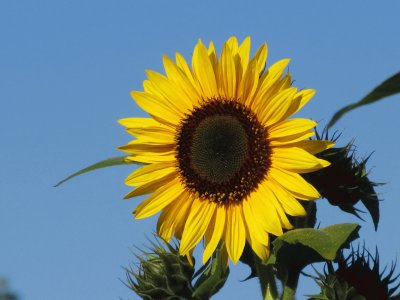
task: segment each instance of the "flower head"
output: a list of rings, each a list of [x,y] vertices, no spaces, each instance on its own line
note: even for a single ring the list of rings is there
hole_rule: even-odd
[[[153,71],[147,71],[148,80],[143,82],[144,90],[130,93],[139,106],[149,114],[151,118],[129,118],[119,120],[136,139],[119,149],[129,153],[128,160],[147,164],[127,177],[125,184],[136,187],[125,198],[151,194],[133,211],[137,219],[148,217],[160,212],[157,229],[158,234],[167,241],[174,236],[181,240],[180,255],[188,255],[204,237],[203,263],[208,260],[219,243],[223,240],[223,253],[235,263],[239,260],[247,240],[256,254],[264,261],[269,255],[269,234],[280,236],[284,229],[292,228],[287,216],[305,215],[305,210],[298,200],[310,201],[320,197],[319,192],[299,174],[317,171],[330,163],[313,155],[333,146],[333,142],[308,140],[314,133],[315,121],[298,118],[288,119],[308,102],[315,92],[309,89],[301,90],[291,86],[291,74],[283,74],[289,59],[279,61],[266,70],[267,47],[264,43],[250,59],[250,37],[246,38],[240,45],[233,36],[224,45],[219,57],[212,42],[206,48],[200,40],[194,49],[191,68],[178,52],[174,61],[164,55],[165,76]]]
[[[327,199],[331,205],[337,206],[344,211],[351,213],[359,217],[359,210],[354,206],[361,200],[371,215],[376,230],[379,222],[379,200],[374,188],[378,184],[370,181],[366,169],[366,165],[369,157],[360,161],[355,158],[355,147],[351,142],[344,147],[328,149],[318,154],[317,156],[330,162],[330,166],[321,170],[307,174],[307,179],[316,187],[323,197]],[[337,138],[333,137],[334,141]]]
[[[399,275],[394,276],[395,264],[392,264],[390,270],[384,275],[386,268],[380,273],[379,259],[378,252],[374,257],[363,248],[362,252],[358,250],[353,251],[346,259],[343,255],[339,256],[337,269],[335,270],[330,262],[328,265],[328,273],[324,275],[320,274],[317,281],[322,290],[321,294],[329,299],[359,299],[362,295],[362,299],[371,300],[381,300],[394,299],[393,295],[400,285],[389,287],[398,279]]]
[[[127,276],[128,286],[140,296],[144,299],[172,299],[184,297],[186,299],[191,299],[194,289],[191,283],[192,278],[194,274],[194,268],[187,258],[179,255],[179,252],[174,244],[167,243],[163,246],[159,240],[149,248],[150,253],[143,249],[141,256],[137,256],[140,262],[136,271],[133,268],[127,269]]]

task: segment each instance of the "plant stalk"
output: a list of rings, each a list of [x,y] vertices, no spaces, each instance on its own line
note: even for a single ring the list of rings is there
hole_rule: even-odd
[[[273,267],[272,265],[264,265],[258,257],[254,254],[253,253],[254,264],[260,284],[262,295],[264,300],[274,300],[279,299],[278,294],[275,278]]]
[[[294,300],[300,274],[300,271],[296,269],[297,270],[291,270],[288,274],[288,278],[284,286],[281,300]]]

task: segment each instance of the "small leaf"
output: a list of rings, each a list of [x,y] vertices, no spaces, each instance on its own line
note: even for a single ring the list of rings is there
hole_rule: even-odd
[[[370,104],[379,100],[386,97],[391,96],[397,93],[400,93],[400,72],[399,72],[386,80],[378,86],[361,100],[357,102],[344,107],[335,113],[329,122],[327,128],[331,127],[346,113],[354,109],[364,105]]]
[[[347,247],[350,242],[358,237],[358,231],[361,227],[357,224],[342,223],[344,224],[338,224],[330,226],[320,229],[320,231],[328,235],[331,241],[331,250],[334,250],[335,253],[332,252],[330,257],[328,257],[319,252],[324,258],[333,260],[336,256],[336,253],[342,248]]]
[[[276,263],[286,265],[288,269],[293,268],[300,270],[304,267],[309,264],[326,260],[334,260],[339,250],[347,246],[352,241],[358,237],[358,231],[360,227],[358,224],[337,224],[321,229],[314,229],[308,228],[292,230],[277,238],[273,243],[273,253],[268,260],[267,264]]]
[[[193,293],[192,297],[198,299],[210,299],[212,295],[216,294],[225,283],[228,277],[229,273],[229,269],[225,267],[222,258],[222,253],[220,249],[222,247],[218,247],[214,253],[212,258],[212,262],[199,278],[196,282],[194,286],[195,290]]]
[[[58,187],[59,186],[65,182],[75,177],[83,174],[89,172],[102,168],[126,164],[132,164],[136,162],[128,161],[126,159],[127,156],[118,156],[120,157],[115,157],[104,160],[87,167],[76,172],[57,183],[54,187]]]

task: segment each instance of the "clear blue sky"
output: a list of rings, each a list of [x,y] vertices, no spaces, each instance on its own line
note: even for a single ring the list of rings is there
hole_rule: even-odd
[[[163,53],[171,56],[178,50],[188,59],[198,38],[214,41],[218,49],[229,36],[236,35],[240,40],[250,34],[254,49],[266,41],[269,47],[269,63],[285,57],[292,58],[290,68],[297,87],[317,89],[317,95],[299,115],[321,121],[320,130],[337,109],[360,98],[386,78],[400,70],[400,50],[399,1],[328,1],[182,1],[137,1],[133,0],[103,1],[0,0],[0,159],[0,277],[5,277],[22,300],[138,299],[120,282],[126,278],[122,267],[135,261],[130,250],[145,243],[145,235],[150,236],[155,228],[156,218],[134,221],[131,212],[141,199],[121,200],[128,189],[122,182],[132,170],[131,166],[106,169],[82,176],[58,188],[51,187],[58,181],[76,170],[105,158],[120,155],[116,148],[131,139],[115,121],[119,118],[144,115],[129,97],[129,90],[141,89],[146,69],[162,71],[161,57]],[[388,183],[378,190],[382,199],[380,228],[376,234],[367,214],[361,232],[367,246],[373,250],[378,245],[383,265],[400,258],[400,243],[398,221],[400,189],[399,129],[400,95],[374,105],[363,108],[344,117],[334,128],[343,132],[340,145],[354,138],[361,158],[375,151],[369,163],[371,180]],[[248,267],[239,264],[231,268],[230,280],[215,299],[259,299],[258,281],[238,282],[249,274]],[[319,199],[318,206],[321,226],[342,222],[360,222]],[[298,295],[317,292],[316,285],[308,280],[302,280]]]

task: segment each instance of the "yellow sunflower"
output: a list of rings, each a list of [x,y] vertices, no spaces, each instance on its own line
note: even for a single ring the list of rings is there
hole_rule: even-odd
[[[305,215],[305,210],[298,200],[313,200],[320,197],[318,191],[299,174],[316,171],[329,165],[327,161],[319,159],[313,155],[332,146],[332,142],[308,140],[314,133],[315,121],[298,118],[287,119],[308,102],[316,91],[308,89],[300,90],[291,86],[291,76],[284,73],[290,59],[279,61],[266,70],[267,46],[263,44],[250,60],[250,37],[245,38],[240,46],[235,36],[225,42],[219,57],[211,41],[207,49],[200,40],[194,48],[191,67],[178,52],[174,61],[164,55],[163,60],[166,75],[147,70],[148,80],[143,81],[144,91],[132,91],[131,95],[139,106],[152,118],[127,118],[119,121],[136,139],[119,149],[129,153],[128,160],[146,164],[127,177],[126,184],[135,187],[125,198],[143,195],[150,195],[133,211],[136,219],[145,218],[160,212],[157,228],[158,234],[167,241],[174,236],[180,239],[180,255],[190,255],[197,244],[204,238],[203,264],[209,259],[219,243],[223,241],[223,253],[235,263],[239,260],[247,240],[256,254],[264,261],[269,255],[269,234],[280,237],[285,229],[293,228],[286,215],[299,216]]]

